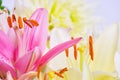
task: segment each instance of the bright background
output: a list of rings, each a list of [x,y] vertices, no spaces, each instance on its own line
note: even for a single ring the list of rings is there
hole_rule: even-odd
[[[104,18],[104,24],[106,25],[110,25],[117,22],[120,22],[120,0],[87,0],[91,3],[96,3],[97,5],[95,9],[95,15],[100,17]]]

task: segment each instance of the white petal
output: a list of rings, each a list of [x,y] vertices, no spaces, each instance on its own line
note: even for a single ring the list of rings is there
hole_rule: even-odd
[[[93,76],[89,69],[87,64],[86,64],[84,61],[83,66],[82,79],[83,80],[93,80]]]
[[[50,38],[50,48],[51,48],[57,45],[58,44],[59,44],[66,41],[70,40],[70,36],[65,29],[59,28],[54,28],[51,33]],[[60,69],[68,66],[67,58],[66,57],[65,52],[64,52],[60,54],[51,60],[48,65],[51,69],[55,70],[59,70]],[[59,65],[59,66],[58,67],[58,65]]]
[[[100,36],[96,41],[94,45],[94,61],[89,65],[92,66],[92,70],[99,70],[104,71],[113,72],[115,68],[114,63],[114,55],[116,51],[117,47],[118,35],[118,27],[116,26],[111,26],[113,27],[109,27],[109,29],[105,31],[105,32],[100,35]]]
[[[69,69],[66,73],[67,77],[67,79],[66,78],[66,77],[62,80],[80,80],[81,80],[81,76],[82,78],[80,71],[79,70],[75,68],[73,68]]]
[[[66,41],[70,40],[70,36],[67,31],[68,30],[66,30],[62,28],[57,28],[57,27],[53,29],[50,35],[50,46],[51,48],[57,45],[58,44],[59,44]]]
[[[119,76],[120,76],[120,53],[118,52],[117,51],[114,57],[114,61],[116,70]]]

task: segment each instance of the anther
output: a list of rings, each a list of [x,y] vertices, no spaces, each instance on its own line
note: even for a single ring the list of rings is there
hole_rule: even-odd
[[[77,45],[76,44],[73,46],[74,50],[74,57],[76,61],[77,59],[77,53],[78,55],[77,50]],[[72,36],[71,39],[74,39]]]
[[[18,24],[20,29],[23,28],[23,24],[22,19],[21,17],[18,17]]]
[[[38,26],[39,25],[37,21],[33,20],[29,20],[34,26]]]
[[[12,21],[10,16],[8,16],[7,19],[8,24],[11,29],[12,27]]]
[[[25,18],[23,18],[24,23],[26,24],[31,28],[34,26],[30,21]]]
[[[16,18],[14,14],[12,14],[12,22],[15,22],[16,20]]]
[[[44,75],[44,79],[42,80],[47,80],[47,74],[45,73]]]
[[[66,53],[66,57],[70,56],[69,55],[69,49],[66,49],[65,52]]]
[[[68,71],[67,67],[63,68],[62,71],[61,69],[59,73],[62,74],[67,71]]]
[[[55,72],[53,73],[62,78],[65,78],[59,73]]]
[[[93,41],[92,36],[89,36],[89,53],[91,57],[91,60],[94,60],[94,56],[93,45]]]

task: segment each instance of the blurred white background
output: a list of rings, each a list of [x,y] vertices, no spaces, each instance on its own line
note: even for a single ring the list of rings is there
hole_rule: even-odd
[[[97,5],[95,9],[96,9],[95,12],[94,16],[95,15],[101,17],[104,19],[104,24],[106,25],[110,25],[114,23],[120,22],[120,0],[87,0],[91,3],[96,3]]]

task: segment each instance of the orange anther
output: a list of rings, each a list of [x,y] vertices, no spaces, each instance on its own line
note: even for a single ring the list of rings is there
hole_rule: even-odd
[[[66,57],[70,56],[69,55],[69,49],[66,49],[65,52],[66,53]]]
[[[23,21],[26,21],[27,20],[25,16],[23,19]]]
[[[34,26],[38,26],[39,25],[37,21],[33,20],[29,20]]]
[[[8,24],[11,29],[12,27],[12,21],[10,16],[8,16],[7,19]]]
[[[42,80],[47,80],[47,74],[45,73],[44,75],[44,79]]]
[[[34,26],[31,22],[24,17],[23,20],[25,24],[26,24],[31,28]]]
[[[68,71],[68,69],[67,68],[63,68],[62,71],[61,69],[59,73],[62,74],[66,71]]]
[[[77,49],[76,45],[72,46],[74,47],[74,56],[75,60],[77,60],[77,56],[78,52],[77,54]]]
[[[89,53],[91,57],[91,60],[94,60],[94,56],[93,45],[93,41],[92,36],[89,36]]]
[[[40,78],[41,71],[41,67],[39,67],[37,71],[38,73],[37,72],[37,77]]]
[[[76,44],[73,46],[74,50],[74,57],[76,61],[77,59],[77,53],[78,55],[77,50],[77,45]],[[74,39],[72,36],[71,39]]]
[[[20,30],[23,26],[22,18],[20,17],[18,17],[18,23]]]
[[[62,78],[64,78],[60,73],[54,72],[56,75]]]
[[[12,22],[16,21],[16,18],[14,14],[12,14]]]

